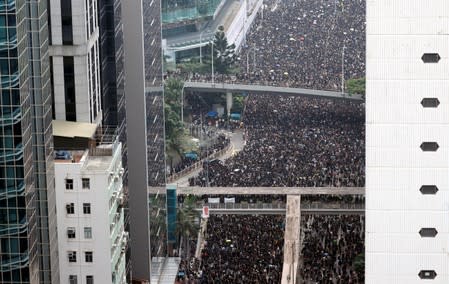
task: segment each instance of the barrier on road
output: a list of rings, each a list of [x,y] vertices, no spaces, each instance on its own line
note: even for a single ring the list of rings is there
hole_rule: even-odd
[[[218,151],[213,153],[197,162],[177,173],[171,175],[167,177],[167,183],[173,183],[177,180],[184,177],[194,171],[202,167],[204,161],[211,159],[217,158],[222,155],[232,150],[233,147],[231,142],[226,147],[221,150]]]

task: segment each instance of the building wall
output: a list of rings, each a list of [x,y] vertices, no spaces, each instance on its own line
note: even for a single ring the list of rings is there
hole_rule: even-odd
[[[366,284],[381,283],[449,283],[449,244],[448,240],[449,224],[448,212],[449,188],[448,172],[449,162],[449,103],[447,93],[449,89],[449,2],[445,0],[432,1],[408,0],[397,1],[377,0],[367,2],[367,55],[366,136]],[[424,63],[421,56],[426,53],[438,53],[441,58],[438,63]],[[436,152],[424,151],[419,146],[424,142],[437,142],[439,147]],[[440,103],[438,107],[422,107],[422,98],[437,98]],[[421,185],[436,185],[439,190],[434,194],[421,194]],[[422,237],[419,232],[423,228],[434,228],[438,231],[436,237]],[[436,271],[435,280],[420,279],[420,271]]]
[[[0,42],[2,47],[0,52],[1,84],[2,91],[0,101],[2,121],[0,125],[0,239],[0,283],[47,283],[51,280],[57,282],[58,278],[54,276],[55,261],[50,258],[57,253],[50,244],[56,237],[54,231],[49,231],[54,227],[53,186],[51,182],[53,176],[51,148],[51,120],[48,119],[49,107],[47,42],[46,1],[33,1],[18,0],[6,1],[0,6],[1,34]]]
[[[93,276],[94,283],[126,283],[125,262],[125,250],[127,238],[124,228],[124,215],[120,206],[123,193],[122,183],[121,150],[118,146],[111,157],[97,157],[88,155],[88,150],[84,154],[83,159],[78,163],[59,161],[55,164],[58,218],[58,236],[60,275],[61,283],[69,283],[70,274],[77,277],[78,283],[86,283],[86,276]],[[68,251],[77,251],[76,262],[69,262]],[[91,263],[85,261],[85,251],[93,251],[93,259]],[[74,214],[67,214],[66,204],[74,203]],[[86,238],[84,227],[89,227],[93,230],[91,238]],[[84,203],[90,203],[91,214],[86,214],[83,210]],[[73,179],[73,189],[66,189],[66,179]],[[75,229],[75,238],[68,238],[68,231],[71,227]],[[89,179],[89,189],[83,187],[82,178]]]
[[[51,42],[50,53],[52,65],[54,108],[54,119],[94,123],[98,123],[102,120],[101,109],[100,70],[98,12],[97,0],[79,1],[61,0],[50,0]]]
[[[56,210],[54,186],[53,146],[51,121],[52,117],[51,103],[50,76],[48,48],[49,42],[48,34],[47,9],[47,0],[33,0],[27,2],[29,23],[28,28],[29,50],[29,60],[30,90],[32,105],[33,137],[34,185],[36,189],[38,209],[37,214],[39,236],[40,270],[40,283],[55,283],[59,282],[59,278],[57,258]]]

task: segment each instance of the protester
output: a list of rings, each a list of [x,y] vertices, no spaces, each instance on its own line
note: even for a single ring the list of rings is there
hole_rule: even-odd
[[[363,187],[365,182],[364,175],[364,105],[358,102],[340,101],[336,100],[262,95],[251,95],[247,102],[244,122],[245,128],[246,145],[241,151],[224,163],[205,164],[203,171],[196,177],[189,179],[190,185],[211,186],[232,186],[313,187],[331,186],[336,187]]]

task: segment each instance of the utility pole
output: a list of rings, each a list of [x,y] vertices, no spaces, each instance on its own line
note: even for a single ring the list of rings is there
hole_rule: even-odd
[[[212,40],[211,43],[211,65],[212,69],[211,67],[212,71],[211,69],[212,73],[212,85],[214,85],[214,57],[213,48],[214,44]]]
[[[345,45],[343,45],[342,54],[342,62],[341,66],[342,71],[341,82],[341,93],[343,97],[344,93],[344,84],[345,86],[344,77],[345,79],[344,71],[344,63],[345,47],[346,49]]]

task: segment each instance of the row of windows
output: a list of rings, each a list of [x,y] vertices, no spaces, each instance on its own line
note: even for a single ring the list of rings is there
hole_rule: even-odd
[[[66,206],[66,210],[67,214],[75,214],[75,204],[73,203],[67,203]],[[91,214],[91,203],[83,203],[83,214]]]
[[[75,239],[76,237],[76,228],[74,227],[68,227],[67,230],[67,237],[70,239]],[[92,227],[84,227],[84,239],[92,239]]]
[[[441,58],[438,53],[425,53],[421,58],[424,63],[438,63]],[[421,105],[425,108],[437,108],[440,103],[438,98],[425,98],[421,100]],[[423,238],[434,238],[439,232],[434,228],[421,228],[419,231],[419,235]],[[423,142],[420,146],[421,150],[425,152],[435,152],[438,150],[439,146],[437,142]],[[438,191],[438,187],[435,185],[422,185],[419,190],[424,195],[435,195]],[[422,279],[426,279],[431,280],[436,278],[437,274],[434,270],[421,270],[417,275]]]
[[[68,251],[68,254],[67,252],[69,262],[74,263],[78,262],[77,261],[77,251]],[[84,258],[86,263],[92,263],[93,261],[93,252],[91,251],[85,251],[84,254]]]
[[[66,190],[73,190],[74,188],[74,180],[72,179],[65,179],[65,186]],[[82,183],[82,189],[90,189],[90,179],[88,178],[83,178],[81,179]]]
[[[76,275],[69,275],[69,284],[78,284],[78,276]],[[87,275],[86,278],[86,282],[84,283],[89,284],[94,284],[94,276],[90,275]]]

